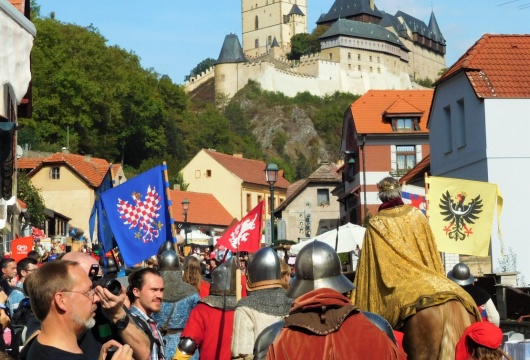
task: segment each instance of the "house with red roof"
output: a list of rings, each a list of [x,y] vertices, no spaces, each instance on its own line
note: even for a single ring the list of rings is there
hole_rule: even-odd
[[[219,236],[234,222],[234,218],[212,194],[175,190],[169,190],[169,196],[172,203],[171,208],[172,216],[177,226],[178,242],[182,244],[186,236],[183,230],[187,226],[192,232],[187,234],[188,244],[205,245],[212,245],[213,243],[206,244],[200,239],[193,239],[193,230],[198,230],[202,233],[209,235],[212,239],[217,236]],[[189,203],[187,214],[185,220],[182,203],[186,199]]]
[[[377,213],[380,203],[376,184],[386,176],[400,177],[413,168],[429,153],[429,130],[427,126],[433,94],[433,90],[371,90],[351,104],[344,114],[341,149],[344,154],[343,184],[334,191],[341,203],[341,221],[362,225],[366,215]]]
[[[530,148],[529,144],[530,127],[530,35],[503,35],[485,34],[459,58],[455,64],[437,81],[428,123],[431,135],[430,172],[434,176],[490,182],[498,185],[503,197],[502,222],[502,239],[496,230],[497,224],[493,225],[491,249],[494,270],[500,268],[501,253],[508,254],[512,251],[517,257],[517,270],[522,272],[527,282],[530,277],[530,262],[524,260],[528,250],[528,229],[523,219],[530,201],[530,194],[527,183],[530,176]]]
[[[234,218],[241,219],[261,201],[266,200],[266,213],[264,219],[270,217],[270,189],[265,177],[265,171],[266,163],[262,161],[243,158],[241,154],[230,155],[221,153],[214,150],[201,149],[182,170],[185,182],[189,183],[188,191],[212,194]],[[283,177],[283,171],[279,170],[278,179],[274,186],[274,204],[275,208],[285,200],[290,182]]]
[[[275,209],[275,215],[280,218],[285,224],[286,233],[285,240],[301,241],[308,239],[330,230],[334,229],[338,226],[338,222],[340,211],[340,207],[336,197],[331,191],[341,184],[342,177],[338,166],[331,163],[322,163],[308,178],[300,180],[290,185],[287,190],[287,199]]]
[[[23,169],[34,165],[28,174],[32,183],[41,192],[46,208],[51,209],[71,219],[70,226],[83,230],[86,237],[91,238],[88,232],[88,222],[95,198],[95,191],[100,185],[111,166],[106,160],[85,155],[71,154],[67,152],[59,152],[44,158],[37,158],[41,161],[37,163],[31,159],[20,158],[17,164]],[[120,165],[112,165],[112,175],[116,185],[126,180]]]

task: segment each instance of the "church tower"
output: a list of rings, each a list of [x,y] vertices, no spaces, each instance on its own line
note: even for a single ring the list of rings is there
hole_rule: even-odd
[[[292,36],[303,33],[307,33],[307,0],[242,0],[242,33],[243,51],[246,56],[250,58],[256,57],[270,52],[271,46],[275,41],[284,54],[290,52],[290,40]]]

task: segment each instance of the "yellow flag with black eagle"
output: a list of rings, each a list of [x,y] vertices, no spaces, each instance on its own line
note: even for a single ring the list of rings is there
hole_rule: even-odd
[[[427,214],[439,251],[451,253],[481,256],[487,256],[489,251],[494,211],[497,207],[497,217],[498,231],[500,237],[500,216],[503,200],[497,185],[485,182],[431,176],[426,179],[428,190],[426,197],[428,203]]]

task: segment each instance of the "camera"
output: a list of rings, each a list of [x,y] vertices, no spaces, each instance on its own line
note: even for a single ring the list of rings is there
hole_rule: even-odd
[[[93,287],[100,286],[110,291],[112,294],[117,296],[120,295],[122,286],[120,282],[114,278],[107,277],[103,276],[103,277],[99,275],[99,270],[100,268],[98,264],[93,264],[88,274],[92,282]]]

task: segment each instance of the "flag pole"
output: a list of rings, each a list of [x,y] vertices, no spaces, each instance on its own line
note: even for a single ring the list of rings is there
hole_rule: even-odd
[[[172,202],[170,197],[169,186],[169,182],[167,168],[167,164],[164,160],[163,162],[164,184],[166,194],[168,211],[169,213],[171,225],[171,230],[172,238],[174,245],[177,243],[176,234],[176,228],[174,218],[172,212]]]

